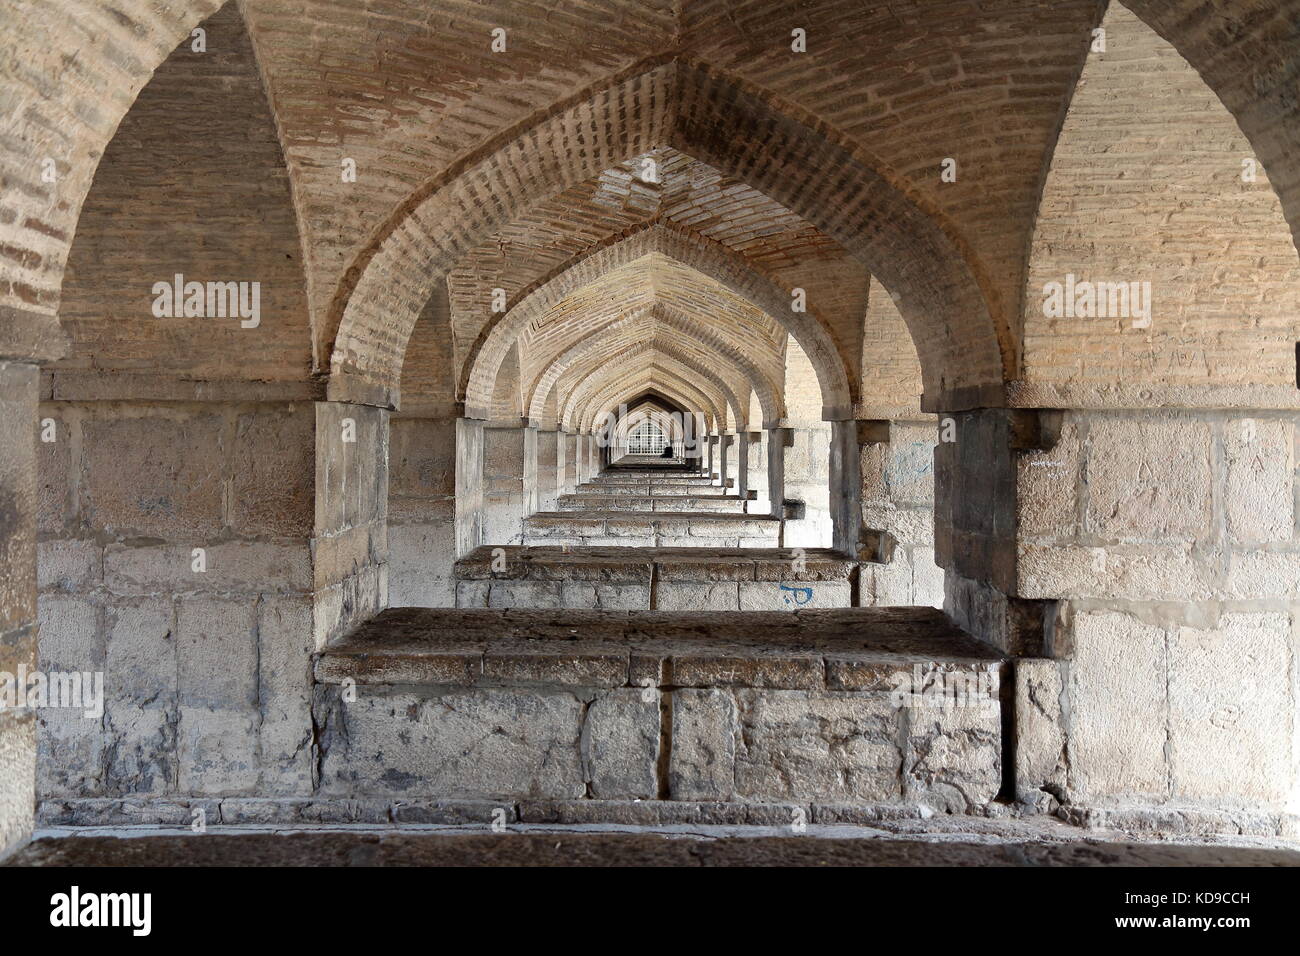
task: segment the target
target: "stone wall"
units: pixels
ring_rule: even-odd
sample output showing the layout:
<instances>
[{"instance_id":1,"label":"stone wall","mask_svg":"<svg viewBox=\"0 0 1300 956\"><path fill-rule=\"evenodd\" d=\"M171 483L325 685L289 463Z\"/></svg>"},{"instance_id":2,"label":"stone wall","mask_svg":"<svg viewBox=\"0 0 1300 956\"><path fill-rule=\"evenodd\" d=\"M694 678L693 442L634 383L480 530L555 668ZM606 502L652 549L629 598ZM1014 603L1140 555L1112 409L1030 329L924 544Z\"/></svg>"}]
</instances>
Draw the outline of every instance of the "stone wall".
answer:
<instances>
[{"instance_id":1,"label":"stone wall","mask_svg":"<svg viewBox=\"0 0 1300 956\"><path fill-rule=\"evenodd\" d=\"M944 572L935 562L934 541L934 455L938 437L936 424L932 421L859 422L859 455L861 482L861 518L867 561L862 566L860 601L865 606L918 605L941 607L944 601Z\"/></svg>"},{"instance_id":2,"label":"stone wall","mask_svg":"<svg viewBox=\"0 0 1300 956\"><path fill-rule=\"evenodd\" d=\"M462 462L456 443L458 428L455 418L411 418L398 416L391 421L391 452L388 509L389 569L389 602L394 606L452 606L454 602L454 575L452 569L457 553L456 530L456 485Z\"/></svg>"},{"instance_id":3,"label":"stone wall","mask_svg":"<svg viewBox=\"0 0 1300 956\"><path fill-rule=\"evenodd\" d=\"M31 364L0 362L0 505L0 671L15 676L21 666L33 670L37 665L37 606L35 584L37 557L37 435L34 428L39 390L38 368ZM32 830L37 756L36 715L27 708L0 708L0 857L13 846L24 841Z\"/></svg>"},{"instance_id":4,"label":"stone wall","mask_svg":"<svg viewBox=\"0 0 1300 956\"><path fill-rule=\"evenodd\" d=\"M1290 412L1172 411L1066 412L1049 449L1025 452L1018 461L1017 589L1022 598L1056 602L1046 657L1026 674L1021 788L1087 809L1142 807L1266 815L1297 810L1296 617L1300 575L1295 439L1300 416Z\"/></svg>"},{"instance_id":5,"label":"stone wall","mask_svg":"<svg viewBox=\"0 0 1300 956\"><path fill-rule=\"evenodd\" d=\"M105 706L101 717L52 708L40 712L40 795L46 800L138 794L142 796L309 793L313 772L309 687L310 653L386 604L385 526L387 438L386 413L375 409L322 403L233 404L49 403L40 406L55 439L40 444L39 507L40 664L43 670L103 672Z\"/></svg>"},{"instance_id":6,"label":"stone wall","mask_svg":"<svg viewBox=\"0 0 1300 956\"><path fill-rule=\"evenodd\" d=\"M142 794L292 792L310 788L311 770L307 675L313 634L314 405L158 405L115 403L42 403L40 417L53 423L54 441L40 444L40 662L43 670L104 672L105 708L100 720L52 708L41 713L39 790L43 798Z\"/></svg>"}]
</instances>

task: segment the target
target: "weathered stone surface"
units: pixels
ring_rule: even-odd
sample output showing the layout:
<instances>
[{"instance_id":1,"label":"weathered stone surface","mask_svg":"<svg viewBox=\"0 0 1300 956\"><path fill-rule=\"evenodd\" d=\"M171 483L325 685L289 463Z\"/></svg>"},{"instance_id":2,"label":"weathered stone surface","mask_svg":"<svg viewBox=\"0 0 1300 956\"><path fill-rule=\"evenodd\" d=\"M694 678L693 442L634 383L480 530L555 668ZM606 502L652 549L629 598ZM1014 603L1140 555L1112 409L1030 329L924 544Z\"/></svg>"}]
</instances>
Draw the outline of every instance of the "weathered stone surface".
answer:
<instances>
[{"instance_id":1,"label":"weathered stone surface","mask_svg":"<svg viewBox=\"0 0 1300 956\"><path fill-rule=\"evenodd\" d=\"M1289 422L1271 422L1252 419L1233 419L1225 422L1223 442L1226 471L1224 487L1224 506L1229 537L1236 543L1248 546L1270 542L1291 541L1294 537L1294 426Z\"/></svg>"},{"instance_id":2,"label":"weathered stone surface","mask_svg":"<svg viewBox=\"0 0 1300 956\"><path fill-rule=\"evenodd\" d=\"M581 740L586 775L590 785L590 795L596 799L654 799L658 793L657 765L660 747L660 693L654 689L611 690L598 695L588 709Z\"/></svg>"},{"instance_id":3,"label":"weathered stone surface","mask_svg":"<svg viewBox=\"0 0 1300 956\"><path fill-rule=\"evenodd\" d=\"M329 701L329 720L322 735L321 792L338 796L356 793L451 797L501 797L538 795L565 798L580 797L586 790L579 744L585 702L572 693L494 689L454 691L442 694L395 690L381 691L366 689L354 703L342 703L335 694ZM317 696L318 720L323 701Z\"/></svg>"},{"instance_id":4,"label":"weathered stone surface","mask_svg":"<svg viewBox=\"0 0 1300 956\"><path fill-rule=\"evenodd\" d=\"M904 771L904 790L907 801L932 806L938 810L951 813L973 812L987 806L997 795L1002 784L1001 715L997 702L993 699L952 707L906 707L908 751Z\"/></svg>"},{"instance_id":5,"label":"weathered stone surface","mask_svg":"<svg viewBox=\"0 0 1300 956\"><path fill-rule=\"evenodd\" d=\"M1091 423L1085 529L1104 538L1119 541L1192 540L1204 536L1210 526L1212 486L1209 427L1206 423L1169 418L1153 421L1102 418Z\"/></svg>"},{"instance_id":6,"label":"weathered stone surface","mask_svg":"<svg viewBox=\"0 0 1300 956\"><path fill-rule=\"evenodd\" d=\"M1169 754L1174 800L1241 803L1262 805L1277 804L1287 798L1287 783L1295 770L1294 681L1294 641L1289 614L1224 614L1215 628L1180 627L1169 640Z\"/></svg>"},{"instance_id":7,"label":"weathered stone surface","mask_svg":"<svg viewBox=\"0 0 1300 956\"><path fill-rule=\"evenodd\" d=\"M819 799L837 802L888 802L902 799L901 756L898 740L899 710L891 705L887 697L849 694L812 694L795 691L737 690L739 731L735 765L736 791L743 798L770 800Z\"/></svg>"},{"instance_id":8,"label":"weathered stone surface","mask_svg":"<svg viewBox=\"0 0 1300 956\"><path fill-rule=\"evenodd\" d=\"M1169 796L1169 781L1165 750L1168 701L1166 686L1167 653L1165 632L1124 613L1100 611L1076 614L1072 630L1072 654L1068 678L1070 717L1067 744L1071 791L1085 798L1116 799L1122 797L1159 801Z\"/></svg>"},{"instance_id":9,"label":"weathered stone surface","mask_svg":"<svg viewBox=\"0 0 1300 956\"><path fill-rule=\"evenodd\" d=\"M737 755L737 715L735 699L729 691L714 689L694 690L684 689L672 692L672 747L669 757L669 790L673 800L731 800L736 791Z\"/></svg>"},{"instance_id":10,"label":"weathered stone surface","mask_svg":"<svg viewBox=\"0 0 1300 956\"><path fill-rule=\"evenodd\" d=\"M84 461L80 483L84 516L95 525L116 533L204 539L216 534L222 526L223 463L231 450L225 433L223 416L216 413L174 417L155 416L89 420L83 423ZM131 469L122 469L122 461L133 461Z\"/></svg>"},{"instance_id":11,"label":"weathered stone surface","mask_svg":"<svg viewBox=\"0 0 1300 956\"><path fill-rule=\"evenodd\" d=\"M1046 800L1060 800L1066 782L1065 741L1061 700L1064 683L1061 663L1053 660L1023 658L1015 662L1016 774L1017 799L1036 805L1043 805Z\"/></svg>"}]
</instances>

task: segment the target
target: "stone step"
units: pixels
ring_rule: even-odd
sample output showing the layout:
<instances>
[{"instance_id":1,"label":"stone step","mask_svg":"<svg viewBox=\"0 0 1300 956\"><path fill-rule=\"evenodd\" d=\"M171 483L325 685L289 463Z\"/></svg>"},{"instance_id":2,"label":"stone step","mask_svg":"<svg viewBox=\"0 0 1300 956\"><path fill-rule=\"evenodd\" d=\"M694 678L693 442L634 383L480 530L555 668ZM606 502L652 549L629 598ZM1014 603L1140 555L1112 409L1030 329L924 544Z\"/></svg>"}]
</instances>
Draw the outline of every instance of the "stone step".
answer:
<instances>
[{"instance_id":1,"label":"stone step","mask_svg":"<svg viewBox=\"0 0 1300 956\"><path fill-rule=\"evenodd\" d=\"M791 823L793 807L834 806L847 818L983 812L1002 788L1003 687L1010 689L1009 663L1000 654L957 630L940 612L920 607L732 614L584 611L397 609L385 611L316 656L313 710L320 746L320 797L362 799L556 801L596 819L639 801L781 809Z\"/></svg>"},{"instance_id":2,"label":"stone step","mask_svg":"<svg viewBox=\"0 0 1300 956\"><path fill-rule=\"evenodd\" d=\"M791 611L803 608L846 608L854 606L859 563L833 550L672 548L607 547L482 547L455 563L457 608L557 608L638 610L757 611L762 610Z\"/></svg>"},{"instance_id":3,"label":"stone step","mask_svg":"<svg viewBox=\"0 0 1300 956\"><path fill-rule=\"evenodd\" d=\"M709 477L700 472L690 472L648 471L639 470L615 472L604 471L588 479L589 483L598 485L611 484L620 484L626 481L663 481L668 484L677 483L692 483L692 481L707 481Z\"/></svg>"},{"instance_id":4,"label":"stone step","mask_svg":"<svg viewBox=\"0 0 1300 956\"><path fill-rule=\"evenodd\" d=\"M779 542L780 521L767 515L683 512L643 514L598 511L594 512L540 512L524 519L522 545L618 546L743 548L748 547L774 547Z\"/></svg>"},{"instance_id":5,"label":"stone step","mask_svg":"<svg viewBox=\"0 0 1300 956\"><path fill-rule=\"evenodd\" d=\"M584 484L577 487L575 494L606 497L630 496L649 497L708 497L723 498L736 496L728 494L728 489L703 483L695 484L675 484L630 482L621 484Z\"/></svg>"},{"instance_id":6,"label":"stone step","mask_svg":"<svg viewBox=\"0 0 1300 956\"><path fill-rule=\"evenodd\" d=\"M734 495L710 494L697 496L675 495L589 494L562 495L558 500L558 508L563 512L616 511L647 512L715 512L744 513L746 500Z\"/></svg>"}]
</instances>

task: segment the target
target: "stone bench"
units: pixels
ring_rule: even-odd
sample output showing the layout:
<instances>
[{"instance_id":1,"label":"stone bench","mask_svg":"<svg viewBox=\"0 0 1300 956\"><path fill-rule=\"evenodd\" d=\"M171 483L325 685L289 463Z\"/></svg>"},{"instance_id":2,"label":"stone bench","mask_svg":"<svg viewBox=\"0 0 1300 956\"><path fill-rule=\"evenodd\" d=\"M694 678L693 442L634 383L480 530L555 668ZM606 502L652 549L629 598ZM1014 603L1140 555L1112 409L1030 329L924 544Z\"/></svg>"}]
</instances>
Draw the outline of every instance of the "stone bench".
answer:
<instances>
[{"instance_id":1,"label":"stone bench","mask_svg":"<svg viewBox=\"0 0 1300 956\"><path fill-rule=\"evenodd\" d=\"M853 607L858 562L830 549L810 549L802 553L789 549L744 549L588 547L565 549L555 547L483 546L455 564L457 608L573 608L577 609L750 611Z\"/></svg>"},{"instance_id":2,"label":"stone bench","mask_svg":"<svg viewBox=\"0 0 1300 956\"><path fill-rule=\"evenodd\" d=\"M585 493L563 495L558 500L559 509L566 512L613 511L654 512L707 512L744 513L745 499L735 496L717 494L696 496L676 495L656 496L622 493L589 494Z\"/></svg>"},{"instance_id":3,"label":"stone bench","mask_svg":"<svg viewBox=\"0 0 1300 956\"><path fill-rule=\"evenodd\" d=\"M766 515L673 512L648 514L605 512L542 512L524 518L522 544L527 545L621 546L738 548L777 546L780 534L780 521Z\"/></svg>"},{"instance_id":4,"label":"stone bench","mask_svg":"<svg viewBox=\"0 0 1300 956\"><path fill-rule=\"evenodd\" d=\"M334 799L557 801L597 819L635 801L853 807L863 813L978 812L997 796L1002 782L1002 688L1011 686L1005 658L954 628L939 611L911 608L713 615L626 612L397 609L384 612L315 657L314 713L321 750L319 796Z\"/></svg>"}]
</instances>

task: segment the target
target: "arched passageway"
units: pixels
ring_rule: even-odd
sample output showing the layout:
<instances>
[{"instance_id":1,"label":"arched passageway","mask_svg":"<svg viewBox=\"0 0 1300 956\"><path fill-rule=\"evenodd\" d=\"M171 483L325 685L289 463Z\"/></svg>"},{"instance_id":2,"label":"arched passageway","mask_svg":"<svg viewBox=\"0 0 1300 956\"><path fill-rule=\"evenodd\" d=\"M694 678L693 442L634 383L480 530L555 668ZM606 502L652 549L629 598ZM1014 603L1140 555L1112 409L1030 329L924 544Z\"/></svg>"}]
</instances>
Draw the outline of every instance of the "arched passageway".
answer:
<instances>
[{"instance_id":1,"label":"arched passageway","mask_svg":"<svg viewBox=\"0 0 1300 956\"><path fill-rule=\"evenodd\" d=\"M5 21L0 205L0 647L17 663L113 678L98 721L0 711L0 847L30 831L37 793L44 813L115 818L230 800L230 813L319 803L390 808L410 796L987 810L993 802L1076 821L1282 832L1294 819L1299 114L1290 0L1249 12L1178 3L891 4L889 13L831 0L797 13L767 1L725 16L708 0L671 6L602 1L599 42L577 42L571 17L396 2L383 10L309 5L286 19L272 2L59 4L66 17L43 27L24 8ZM901 652L970 677L981 703L954 715L900 703L861 675L899 665ZM644 657L640 610L687 616ZM463 760L475 721L517 727ZM789 729L842 722L853 748ZM313 31L311 12L355 19L355 30ZM734 613L766 612L760 649ZM337 689L350 679L369 689L349 709ZM422 627L438 655L401 643ZM410 714L411 734L394 737L391 716Z\"/></svg>"}]
</instances>

